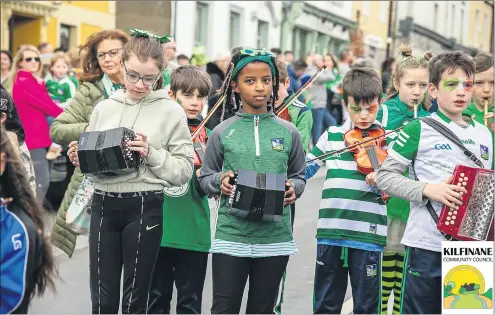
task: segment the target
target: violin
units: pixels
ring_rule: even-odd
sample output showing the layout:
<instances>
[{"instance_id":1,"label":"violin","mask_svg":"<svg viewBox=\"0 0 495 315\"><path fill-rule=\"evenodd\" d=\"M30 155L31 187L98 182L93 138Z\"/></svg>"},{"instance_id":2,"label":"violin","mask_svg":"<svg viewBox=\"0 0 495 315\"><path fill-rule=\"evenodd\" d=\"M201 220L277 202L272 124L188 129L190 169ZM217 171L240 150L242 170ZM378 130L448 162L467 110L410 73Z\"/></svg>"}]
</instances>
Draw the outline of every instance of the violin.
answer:
<instances>
[{"instance_id":1,"label":"violin","mask_svg":"<svg viewBox=\"0 0 495 315\"><path fill-rule=\"evenodd\" d=\"M385 160L388 155L387 151L383 148L386 144L385 130L380 127L372 130L364 130L357 128L351 129L344 134L345 145L352 148L349 151L354 153L354 158L357 164L358 171L366 175L378 170ZM381 198L384 202L388 202L389 196L381 191ZM373 191L378 194L380 194L377 188L373 186Z\"/></svg>"},{"instance_id":2,"label":"violin","mask_svg":"<svg viewBox=\"0 0 495 315\"><path fill-rule=\"evenodd\" d=\"M201 166L204 159L205 152L206 148L206 144L208 137L206 129L204 126L202 127L199 125L189 125L190 132L193 134L196 134L196 136L192 138L194 151L195 152L194 157L194 165L195 169L199 169Z\"/></svg>"},{"instance_id":3,"label":"violin","mask_svg":"<svg viewBox=\"0 0 495 315\"><path fill-rule=\"evenodd\" d=\"M288 107L287 107L278 113L277 114L278 117L289 122L291 122L291 118Z\"/></svg>"}]
</instances>

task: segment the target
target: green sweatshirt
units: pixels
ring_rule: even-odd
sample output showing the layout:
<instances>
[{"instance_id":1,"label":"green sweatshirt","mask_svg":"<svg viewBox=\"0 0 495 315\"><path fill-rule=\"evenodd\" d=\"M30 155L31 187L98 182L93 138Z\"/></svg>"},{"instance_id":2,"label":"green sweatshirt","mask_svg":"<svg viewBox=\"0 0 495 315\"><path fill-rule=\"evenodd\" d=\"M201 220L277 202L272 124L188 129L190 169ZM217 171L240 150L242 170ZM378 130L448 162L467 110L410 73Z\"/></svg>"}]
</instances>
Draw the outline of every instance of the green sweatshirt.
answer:
<instances>
[{"instance_id":1,"label":"green sweatshirt","mask_svg":"<svg viewBox=\"0 0 495 315\"><path fill-rule=\"evenodd\" d=\"M209 138L199 178L200 188L211 196L220 194L220 175L230 170L235 172L240 168L265 173L285 174L293 183L297 198L301 195L305 186L305 158L300 135L293 124L275 116L270 108L269 113L257 115L245 113L240 109L235 115L214 128ZM222 194L219 207L215 238L220 240L248 244L269 244L293 241L290 222L290 207L286 205L281 222L257 222L246 220L229 214L228 197Z\"/></svg>"},{"instance_id":2,"label":"green sweatshirt","mask_svg":"<svg viewBox=\"0 0 495 315\"><path fill-rule=\"evenodd\" d=\"M476 121L481 124L484 124L484 112L482 109L481 111L476 107L474 103L470 103L469 105L463 113L463 115L466 115L470 117ZM494 106L488 108L489 113L493 113ZM489 120L492 124L494 122L493 117Z\"/></svg>"},{"instance_id":3,"label":"green sweatshirt","mask_svg":"<svg viewBox=\"0 0 495 315\"><path fill-rule=\"evenodd\" d=\"M169 247L204 252L209 252L211 244L210 211L207 196L201 189L195 171L193 176L189 182L181 186L175 187L168 187L164 189L163 220L163 231L161 243L161 247ZM201 121L188 119L188 125L196 125ZM209 136L210 132L207 128L207 133Z\"/></svg>"},{"instance_id":4,"label":"green sweatshirt","mask_svg":"<svg viewBox=\"0 0 495 315\"><path fill-rule=\"evenodd\" d=\"M304 151L307 152L309 146L309 142L311 138L311 132L313 123L313 119L311 110L303 103L296 99L293 103L289 105L289 113L291 118L291 122L295 125L301 136ZM284 101L285 102L287 98L291 96L290 94Z\"/></svg>"},{"instance_id":5,"label":"green sweatshirt","mask_svg":"<svg viewBox=\"0 0 495 315\"><path fill-rule=\"evenodd\" d=\"M400 100L398 95L383 103L380 107L376 118L382 125L386 131L390 131L408 123L414 119L414 112L404 103ZM397 198L391 197L387 204L387 214L390 219L400 219L406 222L408 218L410 210L410 205L409 201ZM418 108L417 117L425 117L431 114L424 108L422 104L418 104ZM397 135L387 137L387 145L390 145Z\"/></svg>"}]
</instances>

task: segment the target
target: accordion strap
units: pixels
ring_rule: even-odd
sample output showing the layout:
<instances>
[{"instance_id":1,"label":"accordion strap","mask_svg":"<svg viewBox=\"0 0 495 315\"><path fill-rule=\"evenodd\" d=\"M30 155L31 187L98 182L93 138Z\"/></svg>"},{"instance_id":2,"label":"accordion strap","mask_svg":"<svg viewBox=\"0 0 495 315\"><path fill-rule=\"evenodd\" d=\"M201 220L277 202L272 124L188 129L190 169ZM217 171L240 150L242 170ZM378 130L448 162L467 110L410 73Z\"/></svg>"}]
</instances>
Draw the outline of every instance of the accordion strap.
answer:
<instances>
[{"instance_id":1,"label":"accordion strap","mask_svg":"<svg viewBox=\"0 0 495 315\"><path fill-rule=\"evenodd\" d=\"M437 131L448 139L453 142L462 149L464 154L473 162L480 168L484 168L483 163L477 158L475 154L474 154L465 147L461 141L451 130L446 127L441 123L429 117L421 118L421 120Z\"/></svg>"}]
</instances>

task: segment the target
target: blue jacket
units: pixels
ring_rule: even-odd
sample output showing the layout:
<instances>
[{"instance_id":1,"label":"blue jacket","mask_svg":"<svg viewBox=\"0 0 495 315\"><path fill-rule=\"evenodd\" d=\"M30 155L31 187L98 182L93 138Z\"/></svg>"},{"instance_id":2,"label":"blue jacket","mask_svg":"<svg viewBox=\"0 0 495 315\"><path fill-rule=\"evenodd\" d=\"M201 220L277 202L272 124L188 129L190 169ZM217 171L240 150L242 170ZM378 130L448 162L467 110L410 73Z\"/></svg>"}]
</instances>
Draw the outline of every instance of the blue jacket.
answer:
<instances>
[{"instance_id":1,"label":"blue jacket","mask_svg":"<svg viewBox=\"0 0 495 315\"><path fill-rule=\"evenodd\" d=\"M0 239L1 243L0 250L0 314L17 313L27 313L29 303L35 284L35 275L42 263L42 240L35 225L27 213L15 205L7 204L0 207Z\"/></svg>"}]
</instances>

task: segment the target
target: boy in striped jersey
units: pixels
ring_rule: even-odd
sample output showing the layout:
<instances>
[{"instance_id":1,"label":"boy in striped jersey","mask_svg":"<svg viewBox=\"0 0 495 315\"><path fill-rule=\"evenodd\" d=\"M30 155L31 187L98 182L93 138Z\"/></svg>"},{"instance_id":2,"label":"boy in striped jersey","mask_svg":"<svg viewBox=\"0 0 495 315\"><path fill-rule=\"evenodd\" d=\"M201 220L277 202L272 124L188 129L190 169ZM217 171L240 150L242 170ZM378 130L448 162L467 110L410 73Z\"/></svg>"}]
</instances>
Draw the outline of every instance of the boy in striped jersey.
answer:
<instances>
[{"instance_id":1,"label":"boy in striped jersey","mask_svg":"<svg viewBox=\"0 0 495 315\"><path fill-rule=\"evenodd\" d=\"M387 231L387 213L385 204L371 189L375 184L376 172L366 175L359 172L352 152L345 152L324 160L319 158L306 166L306 177L311 178L322 164L326 162L327 172L322 194L317 231L317 251L314 287L314 313L340 313L345 297L349 275L351 279L352 292L355 314L375 314L380 313L379 299L381 287L381 256L386 243ZM376 117L382 94L381 81L376 71L370 68L355 68L348 71L343 80L343 96L350 118L341 126L331 126L319 139L316 145L308 155L306 159L313 159L325 153L345 147L344 134L355 127L364 130L372 130L381 126Z\"/></svg>"},{"instance_id":2,"label":"boy in striped jersey","mask_svg":"<svg viewBox=\"0 0 495 315\"><path fill-rule=\"evenodd\" d=\"M456 165L479 167L468 158L460 147L421 120L416 120L405 126L389 150L389 155L377 174L378 187L392 196L410 200L411 208L402 242L406 247L405 253L402 292L400 310L402 314L440 314L442 309L442 283L441 258L442 242L447 239L437 230L436 224L427 207L431 206L438 216L443 205L456 209L462 204L462 194L467 193L464 187L451 184L453 171ZM431 59L429 63L429 84L428 91L431 97L437 100L438 110L429 117L445 126L459 138L467 149L472 152L485 168L490 169L492 165L493 153L492 136L488 128L468 117L464 120L462 114L468 105L473 92L473 78L475 67L472 57L461 51L443 53ZM417 180L406 178L402 174L411 165L409 174L415 174Z\"/></svg>"}]
</instances>

